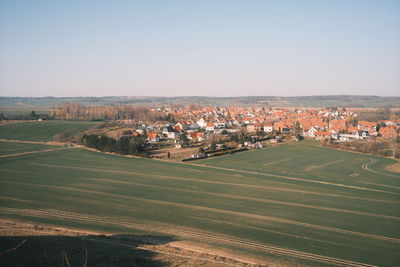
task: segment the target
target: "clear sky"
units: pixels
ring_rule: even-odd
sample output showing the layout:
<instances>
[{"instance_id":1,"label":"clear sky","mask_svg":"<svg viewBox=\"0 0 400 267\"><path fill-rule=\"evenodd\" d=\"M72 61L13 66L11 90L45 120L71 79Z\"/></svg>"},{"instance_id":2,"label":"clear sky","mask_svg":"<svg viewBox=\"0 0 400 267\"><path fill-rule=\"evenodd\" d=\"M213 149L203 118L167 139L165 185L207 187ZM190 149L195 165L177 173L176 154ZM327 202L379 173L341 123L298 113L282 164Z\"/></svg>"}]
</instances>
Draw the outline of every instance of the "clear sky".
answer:
<instances>
[{"instance_id":1,"label":"clear sky","mask_svg":"<svg viewBox=\"0 0 400 267\"><path fill-rule=\"evenodd\" d=\"M0 96L96 96L119 95L142 96L176 96L191 95L214 96L279 95L365 94L387 96L400 96L400 1L368 0L322 0L308 1L230 0L142 1L126 0L84 0L46 1L0 0Z\"/></svg>"}]
</instances>

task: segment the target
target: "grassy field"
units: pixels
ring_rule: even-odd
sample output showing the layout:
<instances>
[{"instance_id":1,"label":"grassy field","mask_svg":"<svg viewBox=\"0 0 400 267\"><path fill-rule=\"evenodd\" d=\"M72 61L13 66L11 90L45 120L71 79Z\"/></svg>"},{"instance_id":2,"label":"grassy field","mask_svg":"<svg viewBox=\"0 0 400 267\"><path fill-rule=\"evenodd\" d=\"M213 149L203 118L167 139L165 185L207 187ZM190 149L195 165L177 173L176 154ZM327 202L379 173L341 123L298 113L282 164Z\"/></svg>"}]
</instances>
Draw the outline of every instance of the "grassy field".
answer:
<instances>
[{"instance_id":1,"label":"grassy field","mask_svg":"<svg viewBox=\"0 0 400 267\"><path fill-rule=\"evenodd\" d=\"M255 258L262 262L268 262L272 259L283 260L290 264L360 266L376 265L383 266L395 266L400 264L400 175L383 170L384 166L396 162L390 159L329 149L310 144L297 143L270 147L266 149L198 161L193 164L182 164L110 155L79 149L74 149L0 159L1 218L99 231L137 235L154 235L232 251L244 257Z\"/></svg>"},{"instance_id":2,"label":"grassy field","mask_svg":"<svg viewBox=\"0 0 400 267\"><path fill-rule=\"evenodd\" d=\"M0 142L0 156L27 152L49 150L47 149L57 148L56 146L52 146L40 144L24 143L18 143Z\"/></svg>"},{"instance_id":3,"label":"grassy field","mask_svg":"<svg viewBox=\"0 0 400 267\"><path fill-rule=\"evenodd\" d=\"M62 135L65 137L76 135L78 133L89 129L99 124L98 122L88 122L66 121L31 121L33 122L28 122L0 125L0 139L20 140L35 141L51 141L55 135Z\"/></svg>"}]
</instances>

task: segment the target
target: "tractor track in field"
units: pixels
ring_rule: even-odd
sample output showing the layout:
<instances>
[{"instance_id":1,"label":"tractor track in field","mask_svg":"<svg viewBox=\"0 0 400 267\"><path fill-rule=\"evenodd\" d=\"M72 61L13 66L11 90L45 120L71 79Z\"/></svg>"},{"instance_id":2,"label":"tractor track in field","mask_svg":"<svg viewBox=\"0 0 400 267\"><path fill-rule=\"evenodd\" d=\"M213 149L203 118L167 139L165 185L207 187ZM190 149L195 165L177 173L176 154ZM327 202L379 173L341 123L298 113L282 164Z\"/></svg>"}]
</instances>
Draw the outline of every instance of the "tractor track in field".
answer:
<instances>
[{"instance_id":1,"label":"tractor track in field","mask_svg":"<svg viewBox=\"0 0 400 267\"><path fill-rule=\"evenodd\" d=\"M366 182L361 182L359 183L365 184L377 186L383 187L387 187L388 188L400 190L400 187L399 186L387 185L380 184L376 183Z\"/></svg>"},{"instance_id":2,"label":"tractor track in field","mask_svg":"<svg viewBox=\"0 0 400 267\"><path fill-rule=\"evenodd\" d=\"M342 198L346 198L363 200L398 204L398 201L386 200L373 198L361 197L340 194L324 193L308 191L295 189L291 189L279 187L258 185L246 184L238 183L226 182L211 180L207 180L166 175L145 173L146 172L125 171L113 170L98 168L79 167L73 166L60 165L39 163L31 163L31 165L58 168L63 168L79 170L85 170L105 173L116 173L130 175L140 175L161 178L165 179L187 181L203 183L214 184L226 185L250 188L259 189L263 189L275 191L298 193L314 195L335 197Z\"/></svg>"},{"instance_id":3,"label":"tractor track in field","mask_svg":"<svg viewBox=\"0 0 400 267\"><path fill-rule=\"evenodd\" d=\"M34 141L22 140L4 139L0 139L0 142L15 143L24 143L35 144L52 145L58 145L60 146L66 143L63 142L49 141Z\"/></svg>"},{"instance_id":4,"label":"tractor track in field","mask_svg":"<svg viewBox=\"0 0 400 267\"><path fill-rule=\"evenodd\" d=\"M62 186L40 185L28 183L12 182L6 182L8 183L47 188L72 191L73 192L79 192L110 197L115 198L134 200L163 205L175 207L188 208L194 210L198 210L223 214L242 217L287 224L299 226L307 228L350 235L374 239L388 241L396 243L400 243L400 239L359 232L319 225L302 222L291 220L279 218L256 214L213 208L189 204L180 203L161 200L150 199L138 197L126 196L115 194L96 191L91 190L87 190L69 187Z\"/></svg>"},{"instance_id":5,"label":"tractor track in field","mask_svg":"<svg viewBox=\"0 0 400 267\"><path fill-rule=\"evenodd\" d=\"M357 266L370 267L375 265L367 264L343 259L331 257L294 250L250 241L245 239L237 239L229 236L219 235L202 231L201 232L197 231L195 232L184 229L178 229L174 227L152 226L148 224L132 223L131 220L126 220L122 219L114 220L104 217L92 216L75 213L64 212L53 210L34 210L24 209L0 208L0 212L8 214L16 214L24 216L30 216L43 218L43 216L51 218L77 220L92 223L101 223L109 225L113 225L145 231L150 231L174 235L186 238L193 238L201 241L202 240L214 243L220 243L234 245L241 247L249 248L263 251L269 253L287 256L316 262L325 263L341 266Z\"/></svg>"},{"instance_id":6,"label":"tractor track in field","mask_svg":"<svg viewBox=\"0 0 400 267\"><path fill-rule=\"evenodd\" d=\"M333 161L319 164L320 165L314 165L304 168L304 171L314 171L312 170L323 168L343 162L345 160L335 160L337 161Z\"/></svg>"},{"instance_id":7,"label":"tractor track in field","mask_svg":"<svg viewBox=\"0 0 400 267\"><path fill-rule=\"evenodd\" d=\"M264 227L247 224L246 223L246 228L270 233L282 235L288 237L316 242L337 246L360 249L363 246L356 246L348 244L339 243L337 242L324 240L316 238L309 237L305 235L301 235L289 233L277 230L268 229ZM187 215L182 215L185 217L196 220L200 220L213 223L216 224L227 225L231 225L237 227L243 227L242 223L228 222L223 220L219 220L203 217Z\"/></svg>"},{"instance_id":8,"label":"tractor track in field","mask_svg":"<svg viewBox=\"0 0 400 267\"><path fill-rule=\"evenodd\" d=\"M50 149L34 151L24 152L12 154L2 155L1 154L0 159L5 158L21 156L25 155L38 154L51 152L65 150L70 149L68 148L58 148L54 149Z\"/></svg>"},{"instance_id":9,"label":"tractor track in field","mask_svg":"<svg viewBox=\"0 0 400 267\"><path fill-rule=\"evenodd\" d=\"M246 173L250 174L266 176L279 178L289 180L300 181L304 182L320 184L340 187L359 190L375 192L390 194L396 194L394 195L400 194L400 193L394 192L375 189L371 188L356 186L341 184L334 183L321 181L312 180L295 177L266 173L252 171L242 170L230 168L221 167L198 164L195 164L191 163L190 165L207 168L211 168L221 170L233 172Z\"/></svg>"},{"instance_id":10,"label":"tractor track in field","mask_svg":"<svg viewBox=\"0 0 400 267\"><path fill-rule=\"evenodd\" d=\"M377 162L379 160L373 159L371 159L371 160L366 163L365 163L361 166L362 168L363 169L370 172L377 174L391 177L400 178L400 176L392 175L393 174L388 174L376 171L369 168L369 166Z\"/></svg>"},{"instance_id":11,"label":"tractor track in field","mask_svg":"<svg viewBox=\"0 0 400 267\"><path fill-rule=\"evenodd\" d=\"M110 183L124 184L131 185L135 185L160 189L165 189L183 192L190 193L195 193L219 197L224 197L243 200L247 200L259 202L270 203L281 205L291 206L305 208L315 209L327 211L347 213L357 215L370 216L370 217L390 219L396 220L400 220L400 217L372 213L356 211L351 210L328 207L296 203L267 199L243 196L234 195L221 193L210 192L188 189L181 189L173 187L152 185L134 182L121 181L117 180L108 179L88 178L83 178L89 180Z\"/></svg>"}]
</instances>

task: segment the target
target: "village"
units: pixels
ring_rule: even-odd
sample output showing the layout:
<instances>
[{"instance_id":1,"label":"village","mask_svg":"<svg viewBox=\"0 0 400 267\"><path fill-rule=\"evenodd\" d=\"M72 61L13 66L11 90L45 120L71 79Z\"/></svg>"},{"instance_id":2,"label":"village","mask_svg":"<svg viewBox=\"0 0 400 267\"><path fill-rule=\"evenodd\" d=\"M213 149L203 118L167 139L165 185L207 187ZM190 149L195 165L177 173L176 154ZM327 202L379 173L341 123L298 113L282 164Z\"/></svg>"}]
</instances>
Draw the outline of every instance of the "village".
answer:
<instances>
[{"instance_id":1,"label":"village","mask_svg":"<svg viewBox=\"0 0 400 267\"><path fill-rule=\"evenodd\" d=\"M267 145L283 142L295 142L307 139L331 143L350 142L372 139L377 140L397 140L400 124L400 120L363 121L358 119L358 114L343 108L313 109L303 109L265 108L234 107L230 108L225 107L217 108L208 107L195 109L191 108L183 108L163 107L150 109L153 111L164 114L169 121L158 121L153 123L145 122L136 124L132 129L125 130L118 136L132 138L141 137L145 140L146 150L151 151L152 157L158 158L168 158L174 157L178 154L182 154L177 158L188 160L239 152L245 150L262 148Z\"/></svg>"}]
</instances>

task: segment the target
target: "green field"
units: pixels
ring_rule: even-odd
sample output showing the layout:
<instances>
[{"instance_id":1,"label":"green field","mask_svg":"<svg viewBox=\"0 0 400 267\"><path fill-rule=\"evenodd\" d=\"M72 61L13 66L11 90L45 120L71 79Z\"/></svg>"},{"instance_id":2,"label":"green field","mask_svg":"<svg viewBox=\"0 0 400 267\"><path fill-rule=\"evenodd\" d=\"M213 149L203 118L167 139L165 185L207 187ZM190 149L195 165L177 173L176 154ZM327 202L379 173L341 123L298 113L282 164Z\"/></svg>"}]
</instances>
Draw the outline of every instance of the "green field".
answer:
<instances>
[{"instance_id":1,"label":"green field","mask_svg":"<svg viewBox=\"0 0 400 267\"><path fill-rule=\"evenodd\" d=\"M280 259L292 264L359 266L366 264L384 266L395 266L400 264L400 175L383 170L384 166L395 163L393 159L333 150L305 143L283 145L206 160L196 161L191 164L172 163L110 155L79 149L74 149L0 159L1 218L11 219L116 233L143 235L160 235L177 240L188 240L192 242L230 250L237 254L267 262L271 259Z\"/></svg>"},{"instance_id":2,"label":"green field","mask_svg":"<svg viewBox=\"0 0 400 267\"><path fill-rule=\"evenodd\" d=\"M33 122L28 122L8 124L0 126L0 139L20 140L35 141L52 141L55 135L62 135L65 137L73 136L80 132L87 130L99 124L98 122L93 122L61 121L31 121Z\"/></svg>"},{"instance_id":3,"label":"green field","mask_svg":"<svg viewBox=\"0 0 400 267\"><path fill-rule=\"evenodd\" d=\"M36 151L48 150L49 149L57 148L57 146L53 146L40 144L24 143L18 143L0 142L0 156L27 152Z\"/></svg>"}]
</instances>

